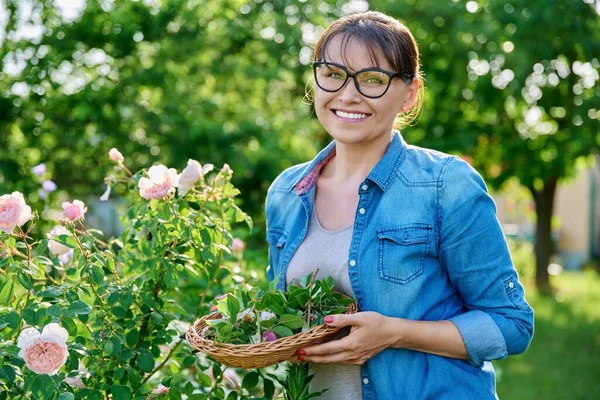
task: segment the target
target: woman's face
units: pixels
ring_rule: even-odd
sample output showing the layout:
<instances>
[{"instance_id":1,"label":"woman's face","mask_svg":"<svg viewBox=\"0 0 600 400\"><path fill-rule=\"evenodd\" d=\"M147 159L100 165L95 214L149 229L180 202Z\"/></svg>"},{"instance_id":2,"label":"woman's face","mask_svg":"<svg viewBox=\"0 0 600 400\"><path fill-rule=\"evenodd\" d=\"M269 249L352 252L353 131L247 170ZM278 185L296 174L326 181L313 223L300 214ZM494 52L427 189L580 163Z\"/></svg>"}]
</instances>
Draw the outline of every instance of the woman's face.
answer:
<instances>
[{"instance_id":1,"label":"woman's face","mask_svg":"<svg viewBox=\"0 0 600 400\"><path fill-rule=\"evenodd\" d=\"M388 143L395 118L397 114L410 108L413 104L418 87L418 82L416 78L412 84L407 84L400 78L393 79L388 90L382 97L373 99L364 96L358 91L352 78L349 78L345 85L338 92L328 92L315 85L315 108L318 119L327 132L338 142L348 144L366 146ZM332 38L325 50L325 61L336 63L345 66L351 73L362 69L377 67L370 59L368 49L360 41L352 40L346 47L346 53L342 55L342 35ZM395 73L382 55L377 54L378 67Z\"/></svg>"}]
</instances>

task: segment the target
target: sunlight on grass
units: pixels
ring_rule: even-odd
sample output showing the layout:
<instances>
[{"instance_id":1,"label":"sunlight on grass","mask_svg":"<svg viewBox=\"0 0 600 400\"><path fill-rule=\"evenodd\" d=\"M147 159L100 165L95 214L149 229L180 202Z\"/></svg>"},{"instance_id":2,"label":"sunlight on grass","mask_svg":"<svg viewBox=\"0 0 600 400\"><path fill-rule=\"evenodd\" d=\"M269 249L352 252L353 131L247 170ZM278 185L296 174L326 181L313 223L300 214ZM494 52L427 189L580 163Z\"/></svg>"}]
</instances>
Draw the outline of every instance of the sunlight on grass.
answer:
<instances>
[{"instance_id":1,"label":"sunlight on grass","mask_svg":"<svg viewBox=\"0 0 600 400\"><path fill-rule=\"evenodd\" d=\"M600 276L593 271L587 272L568 272L551 278L556 292L555 298L539 295L531 284L526 283L527 299L535 311L535 331L533 340L528 350L524 354L493 362L498 374L498 394L501 399L529 400L576 399L600 399L600 329Z\"/></svg>"}]
</instances>

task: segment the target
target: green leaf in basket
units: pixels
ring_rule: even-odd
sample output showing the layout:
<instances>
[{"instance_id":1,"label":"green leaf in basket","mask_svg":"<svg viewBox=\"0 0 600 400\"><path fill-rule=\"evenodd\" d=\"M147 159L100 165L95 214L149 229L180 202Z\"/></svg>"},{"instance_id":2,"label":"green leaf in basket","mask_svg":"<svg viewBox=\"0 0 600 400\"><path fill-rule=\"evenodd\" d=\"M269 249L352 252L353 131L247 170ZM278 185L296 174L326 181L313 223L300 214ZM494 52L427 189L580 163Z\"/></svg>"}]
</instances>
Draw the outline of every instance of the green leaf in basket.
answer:
<instances>
[{"instance_id":1,"label":"green leaf in basket","mask_svg":"<svg viewBox=\"0 0 600 400\"><path fill-rule=\"evenodd\" d=\"M302 289L296 288L295 290L291 291L288 297L288 306L297 309L305 306L311 298L310 294L309 289ZM295 286L291 286L292 289Z\"/></svg>"},{"instance_id":2,"label":"green leaf in basket","mask_svg":"<svg viewBox=\"0 0 600 400\"><path fill-rule=\"evenodd\" d=\"M230 316L228 306L228 296L226 296L218 301L217 304L217 311L223 316ZM235 316L232 317L235 318Z\"/></svg>"},{"instance_id":3,"label":"green leaf in basket","mask_svg":"<svg viewBox=\"0 0 600 400\"><path fill-rule=\"evenodd\" d=\"M230 294L227 297L227 307L230 315L232 319L237 319L237 316L240 311L240 302L234 295Z\"/></svg>"},{"instance_id":4,"label":"green leaf in basket","mask_svg":"<svg viewBox=\"0 0 600 400\"><path fill-rule=\"evenodd\" d=\"M271 329L278 337L282 337L293 336L293 332L287 327L282 325L277 325L279 326L276 326Z\"/></svg>"},{"instance_id":5,"label":"green leaf in basket","mask_svg":"<svg viewBox=\"0 0 600 400\"><path fill-rule=\"evenodd\" d=\"M257 308L261 310L270 310L276 314L281 315L285 313L285 310L284 306L285 302L285 298L281 295L273 292L266 292L260 300Z\"/></svg>"},{"instance_id":6,"label":"green leaf in basket","mask_svg":"<svg viewBox=\"0 0 600 400\"><path fill-rule=\"evenodd\" d=\"M279 320L279 324L283 325L292 330L298 329L302 327L304 323L304 319L296 315L286 314L285 314L281 316Z\"/></svg>"}]
</instances>

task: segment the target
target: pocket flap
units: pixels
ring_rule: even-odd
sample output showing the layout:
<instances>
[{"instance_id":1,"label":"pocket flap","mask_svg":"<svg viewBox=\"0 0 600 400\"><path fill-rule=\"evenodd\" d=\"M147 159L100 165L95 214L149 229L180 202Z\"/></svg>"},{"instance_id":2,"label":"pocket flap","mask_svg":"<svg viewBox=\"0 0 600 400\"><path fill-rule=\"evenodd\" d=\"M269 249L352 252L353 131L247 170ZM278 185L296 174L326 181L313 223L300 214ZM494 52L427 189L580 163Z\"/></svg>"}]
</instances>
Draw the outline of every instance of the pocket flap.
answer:
<instances>
[{"instance_id":1,"label":"pocket flap","mask_svg":"<svg viewBox=\"0 0 600 400\"><path fill-rule=\"evenodd\" d=\"M419 243L426 243L430 241L430 235L432 228L427 225L422 225L420 226L416 226L402 227L380 230L377 233L378 238L391 240L398 244L405 245Z\"/></svg>"},{"instance_id":2,"label":"pocket flap","mask_svg":"<svg viewBox=\"0 0 600 400\"><path fill-rule=\"evenodd\" d=\"M267 235L267 241L271 244L275 245L276 247L281 248L285 245L287 238L287 234L285 231L277 229L270 229Z\"/></svg>"}]
</instances>

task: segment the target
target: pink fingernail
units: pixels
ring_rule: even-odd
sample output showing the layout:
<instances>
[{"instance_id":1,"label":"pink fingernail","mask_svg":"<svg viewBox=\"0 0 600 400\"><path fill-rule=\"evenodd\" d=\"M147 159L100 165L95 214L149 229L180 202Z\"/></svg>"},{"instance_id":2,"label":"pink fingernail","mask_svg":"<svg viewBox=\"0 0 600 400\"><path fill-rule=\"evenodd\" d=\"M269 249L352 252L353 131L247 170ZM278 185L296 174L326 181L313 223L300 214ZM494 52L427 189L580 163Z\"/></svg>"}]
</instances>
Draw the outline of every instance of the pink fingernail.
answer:
<instances>
[{"instance_id":1,"label":"pink fingernail","mask_svg":"<svg viewBox=\"0 0 600 400\"><path fill-rule=\"evenodd\" d=\"M325 322L328 323L332 323L334 321L334 317L332 316L326 316L324 319Z\"/></svg>"}]
</instances>

